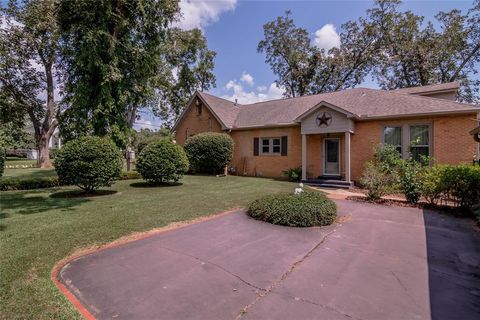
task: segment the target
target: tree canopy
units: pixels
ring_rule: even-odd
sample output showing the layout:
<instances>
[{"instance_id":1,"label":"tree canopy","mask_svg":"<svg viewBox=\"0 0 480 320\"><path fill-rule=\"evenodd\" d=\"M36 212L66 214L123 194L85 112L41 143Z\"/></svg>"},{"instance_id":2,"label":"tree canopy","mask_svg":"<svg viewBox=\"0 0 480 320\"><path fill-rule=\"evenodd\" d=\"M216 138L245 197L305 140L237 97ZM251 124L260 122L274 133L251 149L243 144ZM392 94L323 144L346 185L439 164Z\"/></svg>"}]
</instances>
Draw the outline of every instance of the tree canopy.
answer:
<instances>
[{"instance_id":1,"label":"tree canopy","mask_svg":"<svg viewBox=\"0 0 480 320\"><path fill-rule=\"evenodd\" d=\"M17 131L23 128L27 119L32 123L34 130L35 143L39 151L39 163L41 167L51 167L48 149L48 142L57 126L57 101L55 95L55 78L60 74L57 68L59 35L56 21L55 0L32 1L26 0L21 2L10 0L6 6L1 8L3 25L0 29L0 125L5 126L12 126Z\"/></svg>"},{"instance_id":2,"label":"tree canopy","mask_svg":"<svg viewBox=\"0 0 480 320\"><path fill-rule=\"evenodd\" d=\"M205 91L216 85L216 78L213 72L214 64L214 60L216 53L208 48L206 38L199 29L187 30L182 30L178 28L172 28L169 32L169 41L167 42L166 57L167 72L166 77L169 81L163 81L158 85L159 98L159 102L154 110L155 114L159 115L165 126L170 127L178 117L186 106L189 100L196 91Z\"/></svg>"},{"instance_id":3,"label":"tree canopy","mask_svg":"<svg viewBox=\"0 0 480 320\"><path fill-rule=\"evenodd\" d=\"M473 75L478 73L480 61L480 0L475 0L471 9L463 13L457 9L447 12L440 12L435 16L438 28L430 21L426 22L424 17L409 11L400 11L401 0L377 0L365 15L354 21L348 21L341 26L340 45L327 51L316 47L312 43L306 30L295 25L290 12L264 25L264 39L258 44L258 51L266 54L266 60L277 77L276 84L285 89L285 96L290 97L301 95L334 91L354 87L363 82L366 76L372 76L382 89L393 89L456 81L461 82L460 100L470 102L479 100L480 80Z\"/></svg>"},{"instance_id":4,"label":"tree canopy","mask_svg":"<svg viewBox=\"0 0 480 320\"><path fill-rule=\"evenodd\" d=\"M175 18L179 10L178 1L164 0L119 0L115 1L105 0L90 2L79 0L60 1L59 12L59 23L62 36L62 45L64 58L62 66L65 71L65 98L67 107L62 116L62 133L67 139L84 134L92 134L100 136L109 136L120 146L124 146L127 142L128 131L137 109L155 101L155 90L157 77L165 63L163 52L166 40L168 27Z\"/></svg>"}]
</instances>

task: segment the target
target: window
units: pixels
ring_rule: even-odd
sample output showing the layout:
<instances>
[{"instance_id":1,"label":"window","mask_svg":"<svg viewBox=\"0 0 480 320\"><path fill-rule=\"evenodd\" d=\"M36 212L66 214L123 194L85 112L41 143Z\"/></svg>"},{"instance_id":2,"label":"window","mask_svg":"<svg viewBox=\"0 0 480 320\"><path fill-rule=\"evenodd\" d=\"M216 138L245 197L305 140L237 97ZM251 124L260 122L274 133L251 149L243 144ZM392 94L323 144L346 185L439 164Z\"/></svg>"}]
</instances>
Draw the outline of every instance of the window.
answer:
<instances>
[{"instance_id":1,"label":"window","mask_svg":"<svg viewBox=\"0 0 480 320\"><path fill-rule=\"evenodd\" d=\"M261 153L264 154L280 154L281 152L281 139L280 137L277 137L273 138L261 138Z\"/></svg>"},{"instance_id":2,"label":"window","mask_svg":"<svg viewBox=\"0 0 480 320\"><path fill-rule=\"evenodd\" d=\"M412 158L418 161L421 161L423 157L428 157L430 153L429 148L429 125L410 125L410 149Z\"/></svg>"},{"instance_id":3,"label":"window","mask_svg":"<svg viewBox=\"0 0 480 320\"><path fill-rule=\"evenodd\" d=\"M202 106L199 102L196 106L196 109L197 115L201 115L202 113Z\"/></svg>"},{"instance_id":4,"label":"window","mask_svg":"<svg viewBox=\"0 0 480 320\"><path fill-rule=\"evenodd\" d=\"M383 130L383 142L390 145L394 146L401 155L402 153L402 128L398 126L399 127L393 127L386 126Z\"/></svg>"}]
</instances>

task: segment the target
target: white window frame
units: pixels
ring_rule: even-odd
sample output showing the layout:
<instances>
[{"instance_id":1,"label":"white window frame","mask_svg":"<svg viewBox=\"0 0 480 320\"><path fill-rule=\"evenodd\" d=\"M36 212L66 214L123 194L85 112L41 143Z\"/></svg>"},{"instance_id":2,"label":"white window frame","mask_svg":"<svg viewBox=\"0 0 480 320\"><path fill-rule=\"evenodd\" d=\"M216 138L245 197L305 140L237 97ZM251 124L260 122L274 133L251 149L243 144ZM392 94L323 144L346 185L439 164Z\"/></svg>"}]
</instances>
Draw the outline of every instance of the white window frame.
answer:
<instances>
[{"instance_id":1,"label":"white window frame","mask_svg":"<svg viewBox=\"0 0 480 320\"><path fill-rule=\"evenodd\" d=\"M433 122L417 121L419 122L414 121L410 122L399 122L385 123L381 125L381 140L382 144L385 144L384 135L384 129L387 127L401 127L401 131L402 153L401 157L404 159L408 159L411 154L410 150L411 145L410 128L412 126L419 126L423 125L428 126L428 134L429 142L428 146L426 145L420 145L418 146L428 147L429 152L428 156L432 157L433 153Z\"/></svg>"},{"instance_id":2,"label":"white window frame","mask_svg":"<svg viewBox=\"0 0 480 320\"><path fill-rule=\"evenodd\" d=\"M281 137L261 137L259 140L259 154L264 155L281 155L282 149ZM268 146L269 150L268 152L264 152L263 149L264 146L263 141L268 141ZM279 147L279 151L277 152L273 152L274 146L278 146ZM273 141L277 139L278 139L279 143L278 145L274 145L273 142Z\"/></svg>"}]
</instances>

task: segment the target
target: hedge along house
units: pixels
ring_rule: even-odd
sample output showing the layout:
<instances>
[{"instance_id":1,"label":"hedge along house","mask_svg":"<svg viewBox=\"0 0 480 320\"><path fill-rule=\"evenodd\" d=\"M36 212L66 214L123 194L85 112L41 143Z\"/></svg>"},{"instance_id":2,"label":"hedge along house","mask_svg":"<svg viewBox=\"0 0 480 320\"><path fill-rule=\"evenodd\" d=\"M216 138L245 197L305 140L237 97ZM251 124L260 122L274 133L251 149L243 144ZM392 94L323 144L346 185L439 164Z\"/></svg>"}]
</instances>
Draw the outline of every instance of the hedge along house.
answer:
<instances>
[{"instance_id":1,"label":"hedge along house","mask_svg":"<svg viewBox=\"0 0 480 320\"><path fill-rule=\"evenodd\" d=\"M293 168L302 167L302 179L310 182L331 184L334 180L347 187L361 176L365 162L372 158L374 146L383 143L394 145L405 159L411 154L418 159L422 155L434 157L437 162L453 164L472 161L479 151L478 143L473 140L470 131L476 127L480 118L480 107L454 101L459 87L457 83L442 84L389 91L363 88L241 105L209 94L196 92L174 126L177 143L183 145L188 137L201 132L225 132L231 135L235 143L234 154L230 167L231 171L239 175L274 177L283 176L283 171Z\"/></svg>"}]
</instances>

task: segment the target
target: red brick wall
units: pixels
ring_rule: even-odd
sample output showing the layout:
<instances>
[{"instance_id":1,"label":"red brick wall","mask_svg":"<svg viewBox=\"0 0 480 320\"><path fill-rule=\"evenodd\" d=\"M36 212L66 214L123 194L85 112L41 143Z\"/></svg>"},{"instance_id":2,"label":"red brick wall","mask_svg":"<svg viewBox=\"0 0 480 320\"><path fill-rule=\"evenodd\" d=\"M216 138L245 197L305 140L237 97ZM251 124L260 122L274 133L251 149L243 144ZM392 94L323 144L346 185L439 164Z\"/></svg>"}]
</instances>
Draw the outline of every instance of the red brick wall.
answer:
<instances>
[{"instance_id":1,"label":"red brick wall","mask_svg":"<svg viewBox=\"0 0 480 320\"><path fill-rule=\"evenodd\" d=\"M178 144L183 145L187 137L187 130L188 132L188 136L203 132L223 132L220 124L213 115L208 109L208 108L202 105L202 111L200 115L197 114L197 109L193 102L192 104L186 112L183 118L177 126L175 134L175 138Z\"/></svg>"}]
</instances>

